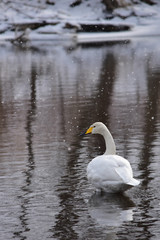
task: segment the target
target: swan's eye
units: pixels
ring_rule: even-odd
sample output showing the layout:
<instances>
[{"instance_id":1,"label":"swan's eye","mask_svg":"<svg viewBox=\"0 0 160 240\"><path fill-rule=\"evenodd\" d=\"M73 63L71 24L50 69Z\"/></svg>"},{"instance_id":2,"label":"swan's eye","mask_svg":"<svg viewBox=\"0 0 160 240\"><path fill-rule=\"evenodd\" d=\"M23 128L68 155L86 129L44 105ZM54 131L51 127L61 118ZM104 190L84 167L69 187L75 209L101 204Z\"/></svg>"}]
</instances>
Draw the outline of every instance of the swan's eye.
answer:
<instances>
[{"instance_id":1,"label":"swan's eye","mask_svg":"<svg viewBox=\"0 0 160 240\"><path fill-rule=\"evenodd\" d=\"M96 126L93 126L94 129Z\"/></svg>"}]
</instances>

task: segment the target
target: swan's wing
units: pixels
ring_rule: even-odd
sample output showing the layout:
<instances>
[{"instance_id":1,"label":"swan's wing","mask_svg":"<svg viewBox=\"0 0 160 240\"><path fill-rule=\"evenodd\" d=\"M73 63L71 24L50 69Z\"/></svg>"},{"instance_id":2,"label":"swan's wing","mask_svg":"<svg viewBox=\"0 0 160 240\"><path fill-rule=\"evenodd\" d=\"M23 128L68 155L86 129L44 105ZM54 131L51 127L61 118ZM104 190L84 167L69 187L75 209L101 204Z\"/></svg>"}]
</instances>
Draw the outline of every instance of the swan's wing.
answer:
<instances>
[{"instance_id":1,"label":"swan's wing","mask_svg":"<svg viewBox=\"0 0 160 240\"><path fill-rule=\"evenodd\" d=\"M135 186L133 185L138 185L139 183L139 181L134 179L133 176L133 172L130 164L127 160L120 156L116 155L112 155L111 157L110 155L110 159L114 160L116 164L116 166L114 168L115 171L122 180L124 183L129 184Z\"/></svg>"},{"instance_id":2,"label":"swan's wing","mask_svg":"<svg viewBox=\"0 0 160 240\"><path fill-rule=\"evenodd\" d=\"M117 167L119 168L115 168L115 170L116 172L123 181L125 183L129 185L134 186L139 185L140 181L137 180L133 178L133 175L132 170L130 164L127 166L128 165L122 166Z\"/></svg>"},{"instance_id":3,"label":"swan's wing","mask_svg":"<svg viewBox=\"0 0 160 240\"><path fill-rule=\"evenodd\" d=\"M115 168L115 170L118 175L122 180L125 184L126 183L130 182L130 181L132 177L130 174L130 170L129 172L127 167L124 166L122 167Z\"/></svg>"}]
</instances>

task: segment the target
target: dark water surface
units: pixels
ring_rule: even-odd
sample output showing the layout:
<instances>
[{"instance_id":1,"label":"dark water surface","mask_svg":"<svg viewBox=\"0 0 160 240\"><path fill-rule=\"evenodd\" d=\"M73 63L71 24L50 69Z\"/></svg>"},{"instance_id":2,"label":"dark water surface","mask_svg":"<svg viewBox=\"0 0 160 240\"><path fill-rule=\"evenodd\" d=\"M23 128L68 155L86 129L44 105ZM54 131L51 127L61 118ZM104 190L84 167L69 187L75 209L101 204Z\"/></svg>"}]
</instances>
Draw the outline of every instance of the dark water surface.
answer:
<instances>
[{"instance_id":1,"label":"dark water surface","mask_svg":"<svg viewBox=\"0 0 160 240\"><path fill-rule=\"evenodd\" d=\"M157 37L127 42L116 42L103 45L81 45L77 46L70 43L63 45L37 43L35 46L25 49L13 46L0 46L0 183L0 239L4 240L17 239L42 240L42 239L73 240L105 239L110 240L143 240L160 240L160 42ZM124 196L114 195L96 195L93 188L86 179L86 166L92 158L104 151L104 143L101 136L92 136L80 137L79 134L95 121L103 121L109 128L115 140L117 148L117 153L128 159L132 166L135 177L141 180L141 185L128 191Z\"/></svg>"}]
</instances>

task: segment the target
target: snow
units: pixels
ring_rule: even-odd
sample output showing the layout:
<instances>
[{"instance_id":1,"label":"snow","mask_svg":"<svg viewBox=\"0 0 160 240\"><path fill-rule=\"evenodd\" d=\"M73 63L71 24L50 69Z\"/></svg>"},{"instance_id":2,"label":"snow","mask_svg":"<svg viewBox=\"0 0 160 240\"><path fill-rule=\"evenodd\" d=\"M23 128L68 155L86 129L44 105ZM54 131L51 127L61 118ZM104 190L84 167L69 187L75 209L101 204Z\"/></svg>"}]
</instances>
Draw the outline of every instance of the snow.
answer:
<instances>
[{"instance_id":1,"label":"snow","mask_svg":"<svg viewBox=\"0 0 160 240\"><path fill-rule=\"evenodd\" d=\"M71 0L60 1L56 0L55 1L49 0L50 4L46 4L46 1L42 0L34 0L29 2L26 0L20 0L10 1L4 0L0 2L0 41L8 40L9 41L17 39L18 36L25 35L25 40L35 41L36 40L63 40L70 39L78 42L101 41L124 39L129 39L133 37L158 36L160 35L159 22L160 24L160 1L157 1L157 4L151 6L142 2L134 5L128 0L128 5L123 8L118 8L113 11L112 15L106 12L105 7L100 0L88 1L82 1L82 3L75 7L71 7L75 1ZM81 32L81 27L84 24L88 26L93 25L97 26L100 24L118 26L128 26L129 31L87 33ZM27 28L31 29L30 33L26 36L24 33Z\"/></svg>"},{"instance_id":2,"label":"snow","mask_svg":"<svg viewBox=\"0 0 160 240\"><path fill-rule=\"evenodd\" d=\"M157 14L157 12L154 8L153 6L153 8L149 6L146 4L143 4L139 5L135 5L135 6L131 8L132 7L121 8L115 9L113 12L113 14L119 16L123 18L127 18L128 17L132 15L130 14L132 14L138 17L144 17L153 16Z\"/></svg>"}]
</instances>

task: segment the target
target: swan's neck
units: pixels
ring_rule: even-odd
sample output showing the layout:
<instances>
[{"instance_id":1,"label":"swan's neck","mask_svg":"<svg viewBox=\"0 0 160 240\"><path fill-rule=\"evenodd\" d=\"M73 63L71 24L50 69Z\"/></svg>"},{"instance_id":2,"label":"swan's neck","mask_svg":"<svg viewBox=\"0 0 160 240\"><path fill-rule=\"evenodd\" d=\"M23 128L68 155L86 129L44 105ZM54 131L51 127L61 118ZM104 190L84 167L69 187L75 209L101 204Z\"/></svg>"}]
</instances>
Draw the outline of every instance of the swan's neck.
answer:
<instances>
[{"instance_id":1,"label":"swan's neck","mask_svg":"<svg viewBox=\"0 0 160 240\"><path fill-rule=\"evenodd\" d=\"M106 127L106 130L102 133L104 134L102 134L105 140L106 150L104 154L105 155L112 155L116 154L116 147L112 136L108 129Z\"/></svg>"}]
</instances>

